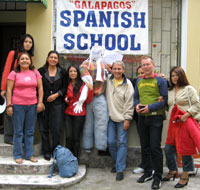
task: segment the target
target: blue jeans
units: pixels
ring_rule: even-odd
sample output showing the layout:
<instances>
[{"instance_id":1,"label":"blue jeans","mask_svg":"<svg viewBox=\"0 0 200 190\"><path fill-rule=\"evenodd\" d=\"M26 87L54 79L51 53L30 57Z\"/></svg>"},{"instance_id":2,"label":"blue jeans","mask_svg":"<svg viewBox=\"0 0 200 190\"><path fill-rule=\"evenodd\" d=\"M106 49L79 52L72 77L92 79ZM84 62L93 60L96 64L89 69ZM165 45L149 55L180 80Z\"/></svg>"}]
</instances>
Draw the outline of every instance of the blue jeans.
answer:
<instances>
[{"instance_id":1,"label":"blue jeans","mask_svg":"<svg viewBox=\"0 0 200 190\"><path fill-rule=\"evenodd\" d=\"M13 105L13 116L12 116L14 128L14 134L13 143L14 141L13 153L14 159L22 158L23 156L22 141L24 136L25 159L28 159L33 156L33 147L34 135L36 119L37 112L36 109L36 105Z\"/></svg>"},{"instance_id":2,"label":"blue jeans","mask_svg":"<svg viewBox=\"0 0 200 190\"><path fill-rule=\"evenodd\" d=\"M174 146L166 144L165 147L166 163L166 164L170 171L174 171L178 170L177 160L176 147L177 146ZM191 171L194 171L194 167L193 158L191 155L183 155L182 157L183 171L187 172Z\"/></svg>"},{"instance_id":3,"label":"blue jeans","mask_svg":"<svg viewBox=\"0 0 200 190\"><path fill-rule=\"evenodd\" d=\"M90 104L87 104L86 109L87 115L86 113L86 118L83 130L83 148L89 150L93 148L94 141L95 139L95 144L97 149L100 150L106 150L107 146L107 135L108 115L108 110L106 100L103 94L99 96L95 96Z\"/></svg>"},{"instance_id":4,"label":"blue jeans","mask_svg":"<svg viewBox=\"0 0 200 190\"><path fill-rule=\"evenodd\" d=\"M163 123L163 116L158 115L154 116L143 116L139 115L138 118L138 127L140 131L139 133L140 137L141 148L142 154L142 162L144 163L144 167L145 173L147 173L151 174L153 169L155 171L153 177L156 178L161 178L163 171L163 156L161 146L161 142Z\"/></svg>"},{"instance_id":5,"label":"blue jeans","mask_svg":"<svg viewBox=\"0 0 200 190\"><path fill-rule=\"evenodd\" d=\"M111 156L113 161L114 161L115 167L117 172L123 172L126 167L126 160L128 145L128 130L124 131L123 126L124 122L115 122L110 119L108 123L108 145ZM116 142L116 138L117 136L117 140Z\"/></svg>"}]
</instances>

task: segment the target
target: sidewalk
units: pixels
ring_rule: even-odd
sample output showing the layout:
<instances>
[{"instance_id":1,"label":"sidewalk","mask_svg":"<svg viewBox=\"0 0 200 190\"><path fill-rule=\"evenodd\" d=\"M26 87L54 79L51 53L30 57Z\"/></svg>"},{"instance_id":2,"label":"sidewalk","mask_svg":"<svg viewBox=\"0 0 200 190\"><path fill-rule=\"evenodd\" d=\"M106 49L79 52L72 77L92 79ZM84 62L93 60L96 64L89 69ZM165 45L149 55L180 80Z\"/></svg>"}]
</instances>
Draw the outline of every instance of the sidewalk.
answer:
<instances>
[{"instance_id":1,"label":"sidewalk","mask_svg":"<svg viewBox=\"0 0 200 190\"><path fill-rule=\"evenodd\" d=\"M141 174L133 174L132 171L133 168L127 168L125 172L124 180L120 181L115 181L116 174L109 173L111 168L87 168L87 173L85 179L79 183L67 188L67 190L151 190L151 186L152 180L145 183L139 184L141 183L137 183L137 179L139 178ZM200 169L199 172L196 176L190 177L190 179L188 185L181 189L188 190L199 190L200 188ZM161 190L175 190L174 185L178 182L178 178L174 180L176 181L171 181L162 183ZM167 168L164 168L164 175L168 172ZM179 172L180 174L182 170L180 168Z\"/></svg>"}]
</instances>

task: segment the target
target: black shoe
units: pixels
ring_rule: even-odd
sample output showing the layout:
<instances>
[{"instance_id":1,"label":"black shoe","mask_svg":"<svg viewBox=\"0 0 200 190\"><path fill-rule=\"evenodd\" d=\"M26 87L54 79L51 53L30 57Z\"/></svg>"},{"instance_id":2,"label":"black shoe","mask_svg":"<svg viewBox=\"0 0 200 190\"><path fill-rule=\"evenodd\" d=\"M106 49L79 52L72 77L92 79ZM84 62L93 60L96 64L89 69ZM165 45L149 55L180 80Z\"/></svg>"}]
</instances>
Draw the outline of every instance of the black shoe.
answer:
<instances>
[{"instance_id":1,"label":"black shoe","mask_svg":"<svg viewBox=\"0 0 200 190\"><path fill-rule=\"evenodd\" d=\"M139 183L143 183L152 179L152 174L145 173L136 181Z\"/></svg>"},{"instance_id":2,"label":"black shoe","mask_svg":"<svg viewBox=\"0 0 200 190\"><path fill-rule=\"evenodd\" d=\"M119 181L123 180L124 179L124 175L123 172L118 172L116 176L116 180Z\"/></svg>"},{"instance_id":3,"label":"black shoe","mask_svg":"<svg viewBox=\"0 0 200 190\"><path fill-rule=\"evenodd\" d=\"M187 186L189 179L190 178L183 179L185 178L182 178L180 179L186 182L183 184L178 183L173 187L178 188L184 188L182 187Z\"/></svg>"},{"instance_id":4,"label":"black shoe","mask_svg":"<svg viewBox=\"0 0 200 190\"><path fill-rule=\"evenodd\" d=\"M161 180L159 178L155 178L153 181L153 182L151 186L152 189L159 189L161 186Z\"/></svg>"},{"instance_id":5,"label":"black shoe","mask_svg":"<svg viewBox=\"0 0 200 190\"><path fill-rule=\"evenodd\" d=\"M107 148L104 152L104 150L98 150L98 155L101 156L110 156L109 150Z\"/></svg>"},{"instance_id":6,"label":"black shoe","mask_svg":"<svg viewBox=\"0 0 200 190\"><path fill-rule=\"evenodd\" d=\"M45 160L50 161L51 157L51 155L49 154L44 154L43 156Z\"/></svg>"},{"instance_id":7,"label":"black shoe","mask_svg":"<svg viewBox=\"0 0 200 190\"><path fill-rule=\"evenodd\" d=\"M116 173L116 169L117 168L113 167L110 172L112 173Z\"/></svg>"}]
</instances>

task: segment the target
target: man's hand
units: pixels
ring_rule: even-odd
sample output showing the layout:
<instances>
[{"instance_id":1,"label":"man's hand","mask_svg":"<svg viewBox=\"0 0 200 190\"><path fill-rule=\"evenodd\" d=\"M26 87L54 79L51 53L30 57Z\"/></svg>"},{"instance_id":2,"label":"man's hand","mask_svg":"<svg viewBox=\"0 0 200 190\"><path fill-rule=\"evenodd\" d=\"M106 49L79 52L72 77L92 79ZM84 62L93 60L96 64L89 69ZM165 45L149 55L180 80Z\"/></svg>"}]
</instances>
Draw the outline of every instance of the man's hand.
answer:
<instances>
[{"instance_id":1,"label":"man's hand","mask_svg":"<svg viewBox=\"0 0 200 190\"><path fill-rule=\"evenodd\" d=\"M149 113L148 105L144 105L138 104L136 107L137 114L138 113ZM140 110L140 106L144 106L144 108L141 108Z\"/></svg>"},{"instance_id":2,"label":"man's hand","mask_svg":"<svg viewBox=\"0 0 200 190\"><path fill-rule=\"evenodd\" d=\"M159 96L158 98L158 102L163 102L164 101L163 96Z\"/></svg>"}]
</instances>

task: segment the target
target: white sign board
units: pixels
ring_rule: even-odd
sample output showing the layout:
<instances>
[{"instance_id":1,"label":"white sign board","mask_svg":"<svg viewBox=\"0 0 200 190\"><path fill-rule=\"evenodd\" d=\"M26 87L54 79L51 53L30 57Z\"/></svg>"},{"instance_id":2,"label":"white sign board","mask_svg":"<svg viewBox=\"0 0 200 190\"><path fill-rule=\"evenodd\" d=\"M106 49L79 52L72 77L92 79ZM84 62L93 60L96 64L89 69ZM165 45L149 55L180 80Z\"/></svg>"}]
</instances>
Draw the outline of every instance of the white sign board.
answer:
<instances>
[{"instance_id":1,"label":"white sign board","mask_svg":"<svg viewBox=\"0 0 200 190\"><path fill-rule=\"evenodd\" d=\"M91 47L95 45L103 46L105 50L118 52L122 54L136 54L134 55L148 54L148 0L135 0L131 1L123 0L98 1L94 0L81 1L71 0L57 0L56 41L56 48L59 53L89 54Z\"/></svg>"}]
</instances>

